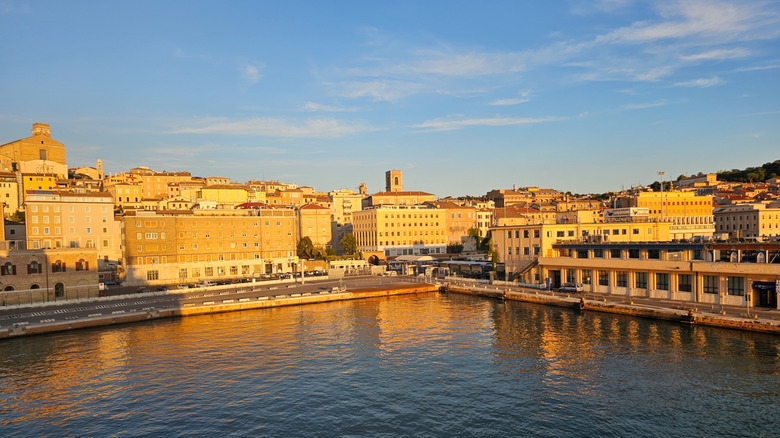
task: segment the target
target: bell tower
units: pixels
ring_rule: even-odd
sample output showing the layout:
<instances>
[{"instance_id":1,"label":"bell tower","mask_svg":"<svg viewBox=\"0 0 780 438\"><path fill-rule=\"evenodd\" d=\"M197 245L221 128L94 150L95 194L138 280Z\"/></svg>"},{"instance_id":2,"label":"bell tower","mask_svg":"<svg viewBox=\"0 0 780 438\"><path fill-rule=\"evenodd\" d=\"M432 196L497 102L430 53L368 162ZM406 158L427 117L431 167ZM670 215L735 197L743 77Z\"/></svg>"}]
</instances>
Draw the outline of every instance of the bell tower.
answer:
<instances>
[{"instance_id":1,"label":"bell tower","mask_svg":"<svg viewBox=\"0 0 780 438\"><path fill-rule=\"evenodd\" d=\"M399 192L403 191L402 175L402 171L398 170L391 170L386 172L386 192Z\"/></svg>"}]
</instances>

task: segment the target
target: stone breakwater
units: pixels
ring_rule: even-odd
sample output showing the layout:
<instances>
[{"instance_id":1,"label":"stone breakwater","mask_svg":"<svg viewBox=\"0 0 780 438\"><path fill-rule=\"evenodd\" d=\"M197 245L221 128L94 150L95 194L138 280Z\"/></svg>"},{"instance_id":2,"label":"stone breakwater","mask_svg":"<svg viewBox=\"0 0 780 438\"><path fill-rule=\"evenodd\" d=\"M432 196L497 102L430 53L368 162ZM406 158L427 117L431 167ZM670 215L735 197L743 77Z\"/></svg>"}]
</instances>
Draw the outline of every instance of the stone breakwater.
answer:
<instances>
[{"instance_id":1,"label":"stone breakwater","mask_svg":"<svg viewBox=\"0 0 780 438\"><path fill-rule=\"evenodd\" d=\"M447 285L441 287L448 292L474 295L516 301L563 307L588 311L593 311L679 322L685 324L693 324L768 333L780 335L780 321L767 319L743 318L690 310L676 309L638 304L609 303L602 300L587 299L578 297L555 296L533 292L525 292L490 290L478 287L472 288L461 286Z\"/></svg>"},{"instance_id":2,"label":"stone breakwater","mask_svg":"<svg viewBox=\"0 0 780 438\"><path fill-rule=\"evenodd\" d=\"M414 285L352 289L348 291L336 291L313 294L298 294L294 293L267 297L258 297L256 301L246 302L204 304L199 306L150 309L138 312L96 317L88 317L62 322L22 325L11 328L0 329L0 339L41 334L94 327L106 326L165 318L183 317L226 312L320 303L410 294L435 292L439 290L436 286L427 284L414 284Z\"/></svg>"}]
</instances>

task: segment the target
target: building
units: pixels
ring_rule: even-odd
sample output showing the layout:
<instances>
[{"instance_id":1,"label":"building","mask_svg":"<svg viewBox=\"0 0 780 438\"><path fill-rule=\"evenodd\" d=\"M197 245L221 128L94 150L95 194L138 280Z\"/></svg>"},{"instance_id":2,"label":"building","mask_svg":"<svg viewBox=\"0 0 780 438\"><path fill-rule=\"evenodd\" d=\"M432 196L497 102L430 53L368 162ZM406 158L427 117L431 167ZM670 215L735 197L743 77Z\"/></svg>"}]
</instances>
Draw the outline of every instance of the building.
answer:
<instances>
[{"instance_id":1,"label":"building","mask_svg":"<svg viewBox=\"0 0 780 438\"><path fill-rule=\"evenodd\" d=\"M12 169L4 169L7 171L20 172L24 174L42 174L53 175L59 178L67 178L68 174L65 151L63 144L51 138L51 130L49 124L34 123L31 137L14 141L0 146L0 161L10 163Z\"/></svg>"},{"instance_id":2,"label":"building","mask_svg":"<svg viewBox=\"0 0 780 438\"><path fill-rule=\"evenodd\" d=\"M469 240L468 231L473 228L476 228L477 222L476 208L468 206L459 205L452 202L434 201L425 204L445 211L444 217L446 237L448 244L464 244Z\"/></svg>"},{"instance_id":3,"label":"building","mask_svg":"<svg viewBox=\"0 0 780 438\"><path fill-rule=\"evenodd\" d=\"M329 193L331 200L330 213L331 211L331 224L332 246L337 253L341 253L341 240L345 235L353 232L352 218L354 213L361 210L363 195L347 189L339 189Z\"/></svg>"},{"instance_id":4,"label":"building","mask_svg":"<svg viewBox=\"0 0 780 438\"><path fill-rule=\"evenodd\" d=\"M728 234L729 238L758 240L780 235L780 202L769 203L745 203L722 206L714 208L715 232L720 235Z\"/></svg>"},{"instance_id":5,"label":"building","mask_svg":"<svg viewBox=\"0 0 780 438\"><path fill-rule=\"evenodd\" d=\"M27 194L26 231L27 247L31 249L52 248L82 248L91 250L97 254L95 267L101 280L116 280L118 267L122 262L122 248L120 223L114 216L113 197L108 193L77 193L42 191L34 191Z\"/></svg>"},{"instance_id":6,"label":"building","mask_svg":"<svg viewBox=\"0 0 780 438\"><path fill-rule=\"evenodd\" d=\"M672 223L670 230L672 239L687 239L695 237L711 237L715 231L713 212L713 197L709 195L700 196L690 191L682 191L650 192L637 192L634 196L618 199L614 207L623 208L635 207L648 209L648 216L650 220L658 220Z\"/></svg>"},{"instance_id":7,"label":"building","mask_svg":"<svg viewBox=\"0 0 780 438\"><path fill-rule=\"evenodd\" d=\"M391 170L386 172L386 192L403 192L402 171L398 170Z\"/></svg>"},{"instance_id":8,"label":"building","mask_svg":"<svg viewBox=\"0 0 780 438\"><path fill-rule=\"evenodd\" d=\"M11 215L20 210L20 196L19 185L16 174L12 172L0 172L0 203L4 205L5 214Z\"/></svg>"},{"instance_id":9,"label":"building","mask_svg":"<svg viewBox=\"0 0 780 438\"><path fill-rule=\"evenodd\" d=\"M291 209L278 209L268 208L243 210L195 210L185 213L145 212L130 213L123 218L124 257L126 262L125 284L131 285L187 283L257 277L261 275L292 271L291 258L295 256L297 241L297 224L295 211Z\"/></svg>"},{"instance_id":10,"label":"building","mask_svg":"<svg viewBox=\"0 0 780 438\"><path fill-rule=\"evenodd\" d=\"M315 204L308 204L302 206L297 209L299 229L298 232L299 239L305 237L309 237L315 248L319 248L323 249L332 247L331 222L330 208L320 206Z\"/></svg>"},{"instance_id":11,"label":"building","mask_svg":"<svg viewBox=\"0 0 780 438\"><path fill-rule=\"evenodd\" d=\"M21 241L16 245L11 245L7 241L0 245L0 294L0 303L4 306L65 300L70 299L98 297L99 291L96 251L94 249L78 248L24 249Z\"/></svg>"},{"instance_id":12,"label":"building","mask_svg":"<svg viewBox=\"0 0 780 438\"><path fill-rule=\"evenodd\" d=\"M143 189L140 183L128 182L117 182L112 184L105 186L105 190L112 195L113 199L114 205L121 208L124 211L138 209L142 209Z\"/></svg>"},{"instance_id":13,"label":"building","mask_svg":"<svg viewBox=\"0 0 780 438\"><path fill-rule=\"evenodd\" d=\"M562 282L572 282L583 283L585 292L632 297L641 297L692 302L713 306L720 305L753 306L778 309L778 279L780 275L780 243L732 243L628 242L608 242L597 243L566 242L556 244L550 256L540 257L538 269L541 278L550 280L552 287L559 287Z\"/></svg>"},{"instance_id":14,"label":"building","mask_svg":"<svg viewBox=\"0 0 780 438\"><path fill-rule=\"evenodd\" d=\"M537 267L539 257L553 257L553 245L564 242L645 242L668 241L670 224L663 222L644 222L642 223L596 223L523 225L496 227L491 228L493 248L499 255L500 261L504 263L507 279L521 278L525 283L539 283L544 278Z\"/></svg>"},{"instance_id":15,"label":"building","mask_svg":"<svg viewBox=\"0 0 780 438\"><path fill-rule=\"evenodd\" d=\"M357 242L358 250L362 252L383 252L386 257L393 257L401 255L412 255L441 254L446 253L447 237L445 218L445 211L424 205L382 205L353 213L353 232Z\"/></svg>"},{"instance_id":16,"label":"building","mask_svg":"<svg viewBox=\"0 0 780 438\"><path fill-rule=\"evenodd\" d=\"M208 185L201 188L197 193L197 199L198 203L206 201L211 201L215 203L218 208L233 208L237 205L248 202L248 187L240 184L229 184L227 185Z\"/></svg>"}]
</instances>

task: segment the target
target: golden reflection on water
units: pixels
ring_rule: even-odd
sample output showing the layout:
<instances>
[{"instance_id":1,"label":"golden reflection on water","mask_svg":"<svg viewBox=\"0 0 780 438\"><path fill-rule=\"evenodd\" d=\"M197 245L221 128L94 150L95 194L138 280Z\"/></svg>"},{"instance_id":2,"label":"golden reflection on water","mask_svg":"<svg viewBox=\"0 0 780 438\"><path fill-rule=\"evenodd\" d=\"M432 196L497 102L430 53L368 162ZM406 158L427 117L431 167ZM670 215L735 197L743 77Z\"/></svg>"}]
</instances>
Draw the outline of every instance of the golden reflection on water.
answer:
<instances>
[{"instance_id":1,"label":"golden reflection on water","mask_svg":"<svg viewBox=\"0 0 780 438\"><path fill-rule=\"evenodd\" d=\"M209 315L0 341L0 425L44 422L61 427L76 419L101 414L116 422L152 414L144 401L175 390L177 399L168 401L168 409L182 414L196 411L202 401L201 391L214 383L228 387L258 380L264 385L245 398L228 403L238 409L253 398L274 397L272 385L293 382L299 377L295 370L310 367L314 360L325 374L330 369L348 375L360 373L366 365L354 357L366 357L371 367L377 362L384 372L404 373L406 365L417 363L436 368L453 385L472 375L446 364L453 358L483 354L493 357L489 365L512 376L536 376L531 391L537 401L564 400L566 396L585 397L603 386L617 358L640 363L647 358L661 357L664 362L723 357L724 363L737 353L740 360L761 358L780 368L780 343L772 344L766 336L602 314L519 303L479 299L473 297L428 295L359 300Z\"/></svg>"}]
</instances>

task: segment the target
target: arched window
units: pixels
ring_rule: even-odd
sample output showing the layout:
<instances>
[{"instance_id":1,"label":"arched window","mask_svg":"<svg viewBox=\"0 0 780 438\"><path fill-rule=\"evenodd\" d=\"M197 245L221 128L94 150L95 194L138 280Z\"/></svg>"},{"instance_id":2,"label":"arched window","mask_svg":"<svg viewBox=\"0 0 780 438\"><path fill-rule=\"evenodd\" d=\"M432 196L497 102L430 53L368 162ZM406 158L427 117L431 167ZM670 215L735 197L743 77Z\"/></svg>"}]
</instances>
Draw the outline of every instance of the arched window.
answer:
<instances>
[{"instance_id":1,"label":"arched window","mask_svg":"<svg viewBox=\"0 0 780 438\"><path fill-rule=\"evenodd\" d=\"M36 261L32 261L27 267L28 274L38 274L42 272L41 265Z\"/></svg>"},{"instance_id":2,"label":"arched window","mask_svg":"<svg viewBox=\"0 0 780 438\"><path fill-rule=\"evenodd\" d=\"M80 259L76 264L76 271L89 270L88 263L88 261L83 260L85 259Z\"/></svg>"},{"instance_id":3,"label":"arched window","mask_svg":"<svg viewBox=\"0 0 780 438\"><path fill-rule=\"evenodd\" d=\"M63 283L56 283L54 288L55 290L55 297L59 298L60 297L64 297L64 293L65 291Z\"/></svg>"},{"instance_id":4,"label":"arched window","mask_svg":"<svg viewBox=\"0 0 780 438\"><path fill-rule=\"evenodd\" d=\"M0 266L0 275L16 275L16 266L10 263L11 262L6 262L4 265ZM13 288L9 289L13 291Z\"/></svg>"},{"instance_id":5,"label":"arched window","mask_svg":"<svg viewBox=\"0 0 780 438\"><path fill-rule=\"evenodd\" d=\"M60 260L58 260L53 263L52 264L52 272L66 272L66 267L65 263Z\"/></svg>"},{"instance_id":6,"label":"arched window","mask_svg":"<svg viewBox=\"0 0 780 438\"><path fill-rule=\"evenodd\" d=\"M2 290L7 291L12 291L15 289L11 286L7 286Z\"/></svg>"},{"instance_id":7,"label":"arched window","mask_svg":"<svg viewBox=\"0 0 780 438\"><path fill-rule=\"evenodd\" d=\"M33 289L40 289L40 286L37 284L33 284L28 288L32 290Z\"/></svg>"}]
</instances>

